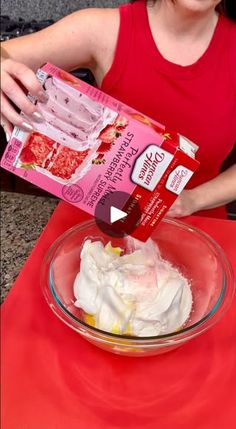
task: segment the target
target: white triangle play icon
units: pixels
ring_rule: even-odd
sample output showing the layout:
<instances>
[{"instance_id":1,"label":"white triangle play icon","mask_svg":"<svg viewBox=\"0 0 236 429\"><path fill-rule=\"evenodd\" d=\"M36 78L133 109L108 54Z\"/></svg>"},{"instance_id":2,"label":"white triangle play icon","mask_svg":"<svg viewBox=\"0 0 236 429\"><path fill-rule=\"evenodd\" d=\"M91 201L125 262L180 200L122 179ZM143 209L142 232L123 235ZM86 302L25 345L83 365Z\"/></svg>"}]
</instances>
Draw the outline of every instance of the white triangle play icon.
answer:
<instances>
[{"instance_id":1,"label":"white triangle play icon","mask_svg":"<svg viewBox=\"0 0 236 429\"><path fill-rule=\"evenodd\" d=\"M126 217L127 215L127 213L113 206L111 206L110 209L110 223L113 223L117 221Z\"/></svg>"}]
</instances>

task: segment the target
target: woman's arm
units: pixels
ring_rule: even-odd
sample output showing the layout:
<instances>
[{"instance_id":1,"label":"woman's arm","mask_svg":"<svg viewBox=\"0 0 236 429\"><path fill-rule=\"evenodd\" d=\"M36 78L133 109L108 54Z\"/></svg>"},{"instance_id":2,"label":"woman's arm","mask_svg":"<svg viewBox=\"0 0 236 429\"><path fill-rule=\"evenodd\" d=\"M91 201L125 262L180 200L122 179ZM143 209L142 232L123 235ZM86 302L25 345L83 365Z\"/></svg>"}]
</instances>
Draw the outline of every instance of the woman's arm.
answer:
<instances>
[{"instance_id":1,"label":"woman's arm","mask_svg":"<svg viewBox=\"0 0 236 429\"><path fill-rule=\"evenodd\" d=\"M213 179L190 190L184 190L169 210L168 216L175 217L181 217L188 216L198 211L214 208L224 205L236 199L236 163L234 165Z\"/></svg>"},{"instance_id":2,"label":"woman's arm","mask_svg":"<svg viewBox=\"0 0 236 429\"><path fill-rule=\"evenodd\" d=\"M119 14L117 9L86 9L72 14L62 19L53 25L33 34L10 40L1 44L1 123L5 130L6 134L11 134L12 124L29 130L30 124L25 123L21 116L15 111L15 105L29 117L38 115L34 107L26 97L25 92L29 91L33 95L41 99L43 89L39 84L34 73L43 63L50 62L68 71L81 67L89 68L100 81L112 62L119 26Z\"/></svg>"},{"instance_id":3,"label":"woman's arm","mask_svg":"<svg viewBox=\"0 0 236 429\"><path fill-rule=\"evenodd\" d=\"M96 64L96 57L97 49L102 48L102 44L106 43L104 39L109 36L109 29L114 13L114 9L84 9L71 14L52 25L38 32L10 40L2 43L1 46L4 49L3 56L11 58L13 60L24 64L35 71L43 64L47 62L51 62L61 68L70 71L79 67L84 67L93 68Z\"/></svg>"}]
</instances>

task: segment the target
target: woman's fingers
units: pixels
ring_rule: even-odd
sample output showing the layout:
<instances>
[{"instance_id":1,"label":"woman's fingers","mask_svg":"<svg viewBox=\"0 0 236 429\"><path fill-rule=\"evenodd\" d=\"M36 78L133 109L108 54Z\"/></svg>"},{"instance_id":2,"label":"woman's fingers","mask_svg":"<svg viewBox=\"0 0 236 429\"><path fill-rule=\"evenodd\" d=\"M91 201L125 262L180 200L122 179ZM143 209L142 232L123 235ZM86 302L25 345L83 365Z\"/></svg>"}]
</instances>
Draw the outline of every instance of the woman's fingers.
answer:
<instances>
[{"instance_id":1,"label":"woman's fingers","mask_svg":"<svg viewBox=\"0 0 236 429\"><path fill-rule=\"evenodd\" d=\"M37 107L31 102L25 93L24 89L32 95L42 102L46 102L48 98L43 88L36 77L33 71L23 64L14 61L10 59L6 59L2 61L1 68L2 68L1 75L1 111L6 124L6 120L10 123L18 126L25 130L29 131L33 129L31 124L31 120L40 122L44 120L42 116L37 110ZM28 118L26 119L15 110L15 106Z\"/></svg>"},{"instance_id":2,"label":"woman's fingers","mask_svg":"<svg viewBox=\"0 0 236 429\"><path fill-rule=\"evenodd\" d=\"M9 74L5 73L4 76L4 85L2 85L2 89L4 93L4 96L7 96L14 104L16 106L26 115L37 121L43 120L43 118L40 114L36 109L35 105L29 100L23 91L20 87ZM8 117L8 113L6 110L8 108L9 104L3 103L5 104L5 112L3 109L3 114L7 117Z\"/></svg>"},{"instance_id":3,"label":"woman's fingers","mask_svg":"<svg viewBox=\"0 0 236 429\"><path fill-rule=\"evenodd\" d=\"M36 77L35 73L29 68L23 64L17 62L7 58L4 62L3 67L4 71L11 75L19 81L30 93L30 94L34 96L42 102L47 102L47 97L46 93ZM6 85L4 81L4 88L2 85L2 90L5 92Z\"/></svg>"},{"instance_id":4,"label":"woman's fingers","mask_svg":"<svg viewBox=\"0 0 236 429\"><path fill-rule=\"evenodd\" d=\"M26 131L32 131L33 129L32 125L23 116L19 115L11 104L7 97L2 92L1 97L1 112L2 116L8 120L11 123L18 126Z\"/></svg>"}]
</instances>

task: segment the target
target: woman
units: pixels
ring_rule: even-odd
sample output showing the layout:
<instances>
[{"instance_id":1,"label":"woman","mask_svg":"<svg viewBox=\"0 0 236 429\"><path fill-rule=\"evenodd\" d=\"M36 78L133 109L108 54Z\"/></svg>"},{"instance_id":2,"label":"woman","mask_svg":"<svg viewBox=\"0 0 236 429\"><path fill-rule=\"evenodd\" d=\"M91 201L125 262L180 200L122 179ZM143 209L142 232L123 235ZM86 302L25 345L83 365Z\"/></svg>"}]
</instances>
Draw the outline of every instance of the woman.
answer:
<instances>
[{"instance_id":1,"label":"woman","mask_svg":"<svg viewBox=\"0 0 236 429\"><path fill-rule=\"evenodd\" d=\"M38 120L43 120L24 94L24 88L46 102L45 95L34 75L35 70L46 62L51 62L64 69L70 71L79 67L86 67L92 71L99 86L104 91L164 124L170 129L177 130L199 146L198 158L201 164L199 169L189 183L189 189L183 192L169 211L170 216L182 217L195 213L219 217L226 217L225 204L236 199L236 164L220 175L220 166L231 150L236 140L236 16L234 0L160 0L149 2L139 0L115 9L93 9L79 11L63 19L52 26L34 34L9 41L2 44L2 88L1 98L2 110L1 122L7 135L11 135L13 123L27 130L33 129L15 110L15 106Z\"/></svg>"}]
</instances>

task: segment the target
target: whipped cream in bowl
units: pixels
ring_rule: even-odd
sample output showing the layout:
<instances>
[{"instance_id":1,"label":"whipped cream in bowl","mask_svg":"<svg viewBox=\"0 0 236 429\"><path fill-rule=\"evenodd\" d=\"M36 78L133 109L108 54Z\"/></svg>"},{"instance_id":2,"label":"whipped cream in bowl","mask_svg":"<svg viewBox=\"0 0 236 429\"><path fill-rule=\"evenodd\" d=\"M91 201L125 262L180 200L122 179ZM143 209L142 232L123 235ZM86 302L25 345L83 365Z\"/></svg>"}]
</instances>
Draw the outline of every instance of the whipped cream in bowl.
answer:
<instances>
[{"instance_id":1,"label":"whipped cream in bowl","mask_svg":"<svg viewBox=\"0 0 236 429\"><path fill-rule=\"evenodd\" d=\"M120 238L112 238L99 230L94 220L81 223L73 227L60 236L50 248L45 256L41 272L41 284L44 295L51 309L60 320L96 346L113 353L130 356L147 356L167 352L180 346L213 326L224 314L232 300L234 289L232 269L222 249L205 233L178 220L163 219L149 241L143 243L130 237Z\"/></svg>"},{"instance_id":2,"label":"whipped cream in bowl","mask_svg":"<svg viewBox=\"0 0 236 429\"><path fill-rule=\"evenodd\" d=\"M76 298L75 305L85 311L85 320L93 321L93 325L102 330L117 334L147 337L170 333L180 329L189 317L192 306L192 294L189 282L179 271L161 257L157 244L150 238L145 244L127 237L126 249L129 248L130 252L125 254L122 248L113 248L110 242L105 245L100 241L86 240L82 248L80 270L75 279L74 286L74 293Z\"/></svg>"}]
</instances>

